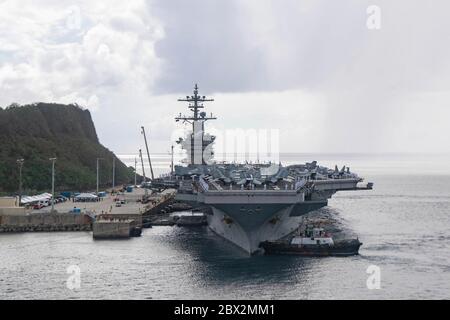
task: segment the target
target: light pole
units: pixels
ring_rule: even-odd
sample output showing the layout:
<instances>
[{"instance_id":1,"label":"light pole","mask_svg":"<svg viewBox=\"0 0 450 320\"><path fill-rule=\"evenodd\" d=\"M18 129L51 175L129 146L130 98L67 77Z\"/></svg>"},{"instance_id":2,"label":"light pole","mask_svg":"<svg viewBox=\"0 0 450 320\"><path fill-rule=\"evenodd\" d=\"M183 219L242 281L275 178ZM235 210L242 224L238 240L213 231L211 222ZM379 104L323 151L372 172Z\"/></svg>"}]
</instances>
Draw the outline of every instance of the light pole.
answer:
<instances>
[{"instance_id":1,"label":"light pole","mask_svg":"<svg viewBox=\"0 0 450 320\"><path fill-rule=\"evenodd\" d=\"M145 197L147 197L148 193L146 186L146 177L145 173L144 164L143 160L142 153L141 149L139 149L139 155L141 160L143 175L143 182L144 180L143 184L145 191Z\"/></svg>"},{"instance_id":2,"label":"light pole","mask_svg":"<svg viewBox=\"0 0 450 320\"><path fill-rule=\"evenodd\" d=\"M112 188L114 191L115 185L115 157L113 157L112 170L113 170L112 181Z\"/></svg>"},{"instance_id":3,"label":"light pole","mask_svg":"<svg viewBox=\"0 0 450 320\"><path fill-rule=\"evenodd\" d=\"M19 202L18 206L20 207L21 206L22 192L22 168L24 163L24 159L17 159L17 162L19 166Z\"/></svg>"},{"instance_id":4,"label":"light pole","mask_svg":"<svg viewBox=\"0 0 450 320\"><path fill-rule=\"evenodd\" d=\"M134 167L135 171L134 184L135 188L137 185L137 159L135 156L135 169Z\"/></svg>"},{"instance_id":5,"label":"light pole","mask_svg":"<svg viewBox=\"0 0 450 320\"><path fill-rule=\"evenodd\" d=\"M174 147L172 144L171 149L171 176L173 176L174 170Z\"/></svg>"},{"instance_id":6,"label":"light pole","mask_svg":"<svg viewBox=\"0 0 450 320\"><path fill-rule=\"evenodd\" d=\"M99 189L99 161L103 159L101 158L97 158L96 161L97 159L96 167L97 171L96 169L97 174L95 175L97 175L96 182L96 193L98 197Z\"/></svg>"},{"instance_id":7,"label":"light pole","mask_svg":"<svg viewBox=\"0 0 450 320\"><path fill-rule=\"evenodd\" d=\"M48 160L52 161L52 203L51 212L54 212L54 206L55 196L54 198L55 192L55 163L57 159L58 158L51 158Z\"/></svg>"}]
</instances>

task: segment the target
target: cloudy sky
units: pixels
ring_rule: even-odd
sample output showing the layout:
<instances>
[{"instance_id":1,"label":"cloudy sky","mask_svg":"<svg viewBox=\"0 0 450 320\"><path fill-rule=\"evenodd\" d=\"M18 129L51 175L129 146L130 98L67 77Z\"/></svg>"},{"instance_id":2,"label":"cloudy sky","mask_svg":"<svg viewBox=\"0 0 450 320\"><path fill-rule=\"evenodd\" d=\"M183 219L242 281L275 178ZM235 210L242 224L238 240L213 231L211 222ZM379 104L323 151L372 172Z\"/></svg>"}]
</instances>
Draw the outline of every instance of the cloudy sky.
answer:
<instances>
[{"instance_id":1,"label":"cloudy sky","mask_svg":"<svg viewBox=\"0 0 450 320\"><path fill-rule=\"evenodd\" d=\"M450 152L450 18L450 2L446 0L423 1L305 0L194 0L122 1L0 0L0 105L4 107L15 101L22 104L41 101L69 103L76 102L91 110L102 143L117 153L133 153L143 145L139 127L145 124L150 139L152 152L167 152L176 126L172 118L187 108L175 100L190 93L195 82L203 93L216 99L207 110L215 113L220 119L208 127L219 131L228 128L280 130L280 151L291 152ZM367 8L375 4L380 10L379 29L367 28L374 25L374 11Z\"/></svg>"}]
</instances>

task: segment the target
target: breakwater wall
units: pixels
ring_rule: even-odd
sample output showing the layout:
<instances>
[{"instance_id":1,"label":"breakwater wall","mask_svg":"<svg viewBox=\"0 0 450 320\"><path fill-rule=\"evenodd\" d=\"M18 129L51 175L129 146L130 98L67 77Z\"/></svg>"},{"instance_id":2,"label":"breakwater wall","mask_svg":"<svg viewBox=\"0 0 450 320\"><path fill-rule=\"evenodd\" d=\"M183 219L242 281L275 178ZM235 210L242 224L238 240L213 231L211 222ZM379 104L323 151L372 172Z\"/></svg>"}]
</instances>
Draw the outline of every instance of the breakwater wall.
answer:
<instances>
[{"instance_id":1,"label":"breakwater wall","mask_svg":"<svg viewBox=\"0 0 450 320\"><path fill-rule=\"evenodd\" d=\"M73 231L92 231L92 220L89 216L80 214L54 213L35 213L37 214L21 215L0 215L0 233L11 232L50 232Z\"/></svg>"}]
</instances>

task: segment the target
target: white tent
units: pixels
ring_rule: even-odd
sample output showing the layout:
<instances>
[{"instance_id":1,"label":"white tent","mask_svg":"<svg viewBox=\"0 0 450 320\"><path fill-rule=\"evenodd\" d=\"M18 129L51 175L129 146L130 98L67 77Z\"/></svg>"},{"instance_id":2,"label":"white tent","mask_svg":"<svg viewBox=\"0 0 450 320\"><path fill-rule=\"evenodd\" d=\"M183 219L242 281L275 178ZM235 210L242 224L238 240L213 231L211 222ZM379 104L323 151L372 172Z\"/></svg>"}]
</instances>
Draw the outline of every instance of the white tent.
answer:
<instances>
[{"instance_id":1,"label":"white tent","mask_svg":"<svg viewBox=\"0 0 450 320\"><path fill-rule=\"evenodd\" d=\"M87 193L82 193L78 195L74 198L77 199L89 199L89 200L93 199L97 199L98 197L98 196L93 194Z\"/></svg>"},{"instance_id":2,"label":"white tent","mask_svg":"<svg viewBox=\"0 0 450 320\"><path fill-rule=\"evenodd\" d=\"M39 195L33 196L26 196L22 197L21 203L24 204L28 204L40 201L47 201L51 199L52 197L52 195L48 193L44 193Z\"/></svg>"}]
</instances>

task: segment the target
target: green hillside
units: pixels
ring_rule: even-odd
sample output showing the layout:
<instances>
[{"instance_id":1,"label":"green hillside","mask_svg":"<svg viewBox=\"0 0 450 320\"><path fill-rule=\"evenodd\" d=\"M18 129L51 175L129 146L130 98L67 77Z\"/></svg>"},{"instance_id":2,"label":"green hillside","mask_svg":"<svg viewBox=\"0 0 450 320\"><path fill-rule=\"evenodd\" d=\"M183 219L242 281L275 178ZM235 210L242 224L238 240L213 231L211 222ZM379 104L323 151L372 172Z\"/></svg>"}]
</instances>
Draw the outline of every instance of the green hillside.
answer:
<instances>
[{"instance_id":1,"label":"green hillside","mask_svg":"<svg viewBox=\"0 0 450 320\"><path fill-rule=\"evenodd\" d=\"M100 163L100 185L105 186L111 186L112 180L112 165L114 154L99 143L95 128L89 111L74 105L67 105L39 103L25 106L13 105L4 109L0 108L0 192L7 193L14 193L18 191L19 172L16 160L20 158L25 159L23 170L23 188L29 192L51 190L51 163L48 158L57 157L55 185L57 191L70 190L83 190L96 189L96 158L104 158ZM116 157L116 184L132 182L135 176L132 168L128 168Z\"/></svg>"}]
</instances>

